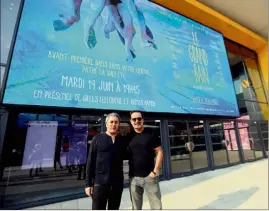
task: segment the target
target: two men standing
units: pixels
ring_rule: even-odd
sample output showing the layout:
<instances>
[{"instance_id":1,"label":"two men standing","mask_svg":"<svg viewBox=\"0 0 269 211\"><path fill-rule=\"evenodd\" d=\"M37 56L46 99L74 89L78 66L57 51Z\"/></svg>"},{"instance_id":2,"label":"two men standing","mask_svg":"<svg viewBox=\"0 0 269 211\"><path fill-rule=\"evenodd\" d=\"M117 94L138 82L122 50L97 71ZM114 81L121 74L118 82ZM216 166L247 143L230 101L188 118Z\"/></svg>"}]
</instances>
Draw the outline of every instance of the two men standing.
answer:
<instances>
[{"instance_id":1,"label":"two men standing","mask_svg":"<svg viewBox=\"0 0 269 211\"><path fill-rule=\"evenodd\" d=\"M162 209L161 194L157 176L161 167L163 156L160 139L147 131L144 127L144 120L141 112L136 111L131 113L131 123L134 129L125 137L121 137L118 133L120 118L116 113L112 113L107 116L106 121L107 131L96 136L94 138L91 145L87 163L87 174L85 184L86 186L85 191L88 196L92 197L93 201L92 205L92 209L107 209L119 209L120 205L123 188L123 160L128 158L129 162L130 192L133 209L142 209L143 201L143 194L145 190L148 197L151 209ZM156 161L154 163L155 152L157 154Z\"/></svg>"}]
</instances>

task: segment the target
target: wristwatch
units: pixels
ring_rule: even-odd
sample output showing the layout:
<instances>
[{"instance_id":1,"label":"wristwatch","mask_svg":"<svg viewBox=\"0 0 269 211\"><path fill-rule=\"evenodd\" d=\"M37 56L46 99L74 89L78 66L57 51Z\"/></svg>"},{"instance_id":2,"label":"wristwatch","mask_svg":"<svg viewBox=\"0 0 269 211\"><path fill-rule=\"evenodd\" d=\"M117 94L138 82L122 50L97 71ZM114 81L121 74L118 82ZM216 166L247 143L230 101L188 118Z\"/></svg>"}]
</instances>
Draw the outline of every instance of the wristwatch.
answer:
<instances>
[{"instance_id":1,"label":"wristwatch","mask_svg":"<svg viewBox=\"0 0 269 211\"><path fill-rule=\"evenodd\" d=\"M158 175L153 171L151 172L155 175Z\"/></svg>"}]
</instances>

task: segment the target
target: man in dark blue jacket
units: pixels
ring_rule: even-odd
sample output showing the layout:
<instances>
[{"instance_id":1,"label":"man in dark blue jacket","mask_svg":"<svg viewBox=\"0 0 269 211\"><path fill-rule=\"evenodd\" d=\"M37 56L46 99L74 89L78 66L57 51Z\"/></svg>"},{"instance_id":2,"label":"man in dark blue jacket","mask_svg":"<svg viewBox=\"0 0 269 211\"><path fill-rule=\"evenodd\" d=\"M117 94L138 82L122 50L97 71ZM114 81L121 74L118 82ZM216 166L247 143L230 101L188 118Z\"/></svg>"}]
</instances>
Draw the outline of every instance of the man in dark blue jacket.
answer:
<instances>
[{"instance_id":1,"label":"man in dark blue jacket","mask_svg":"<svg viewBox=\"0 0 269 211\"><path fill-rule=\"evenodd\" d=\"M107 206L108 210L118 210L120 206L123 188L123 159L126 154L126 150L127 144L123 141L122 137L118 135L118 131L119 127L120 119L119 115L115 113L110 113L106 118L106 122L107 132L99 134L94 137L91 144L87 162L86 170L85 191L88 196L93 198L92 208L94 210L105 210Z\"/></svg>"}]
</instances>

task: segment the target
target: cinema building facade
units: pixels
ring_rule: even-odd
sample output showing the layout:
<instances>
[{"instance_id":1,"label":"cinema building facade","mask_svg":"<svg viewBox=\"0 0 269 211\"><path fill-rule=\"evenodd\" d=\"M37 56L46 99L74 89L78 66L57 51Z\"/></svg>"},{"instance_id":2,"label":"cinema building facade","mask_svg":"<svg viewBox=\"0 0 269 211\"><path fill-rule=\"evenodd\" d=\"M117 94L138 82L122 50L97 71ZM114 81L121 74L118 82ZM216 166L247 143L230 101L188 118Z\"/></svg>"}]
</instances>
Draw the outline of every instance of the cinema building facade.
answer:
<instances>
[{"instance_id":1,"label":"cinema building facade","mask_svg":"<svg viewBox=\"0 0 269 211\"><path fill-rule=\"evenodd\" d=\"M67 27L57 14L65 13L69 5L64 8L56 1L46 1L47 7L42 0L20 0L13 4L11 0L4 0L2 11L6 16L7 23L1 21L4 33L1 43L1 105L0 109L1 125L0 141L1 169L1 208L8 209L27 208L84 197L84 168L88 150L93 136L105 131L105 116L115 110L122 118L119 131L123 136L130 131L129 110L142 110L146 126L161 139L165 155L160 175L160 180L168 180L248 162L268 158L268 42L261 37L197 1L170 1L154 0L155 3L142 0L136 2L139 14L143 16L147 26L146 33L149 38L142 40L149 47L141 48L140 31L136 21L133 22L136 30L133 40L134 51L126 57L120 30L112 32L105 39L106 31L99 19L106 20L107 14L105 10L96 22L95 35L85 44L83 40L83 29L81 21ZM128 162L124 162L125 185L128 186ZM84 8L88 2L81 4L81 20L87 12ZM34 8L38 5L43 11L40 16ZM123 18L124 25L128 24Z\"/></svg>"}]
</instances>

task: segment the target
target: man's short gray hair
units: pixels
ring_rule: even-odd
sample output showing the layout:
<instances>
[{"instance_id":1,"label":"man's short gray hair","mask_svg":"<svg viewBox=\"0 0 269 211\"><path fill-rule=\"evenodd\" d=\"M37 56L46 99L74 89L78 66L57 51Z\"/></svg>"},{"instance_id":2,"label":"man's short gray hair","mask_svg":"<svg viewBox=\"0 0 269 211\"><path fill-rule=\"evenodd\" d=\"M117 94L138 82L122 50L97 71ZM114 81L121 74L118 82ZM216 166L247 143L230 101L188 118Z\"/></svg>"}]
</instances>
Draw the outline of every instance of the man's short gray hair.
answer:
<instances>
[{"instance_id":1,"label":"man's short gray hair","mask_svg":"<svg viewBox=\"0 0 269 211\"><path fill-rule=\"evenodd\" d=\"M118 118L119 122L121 121L120 117L117 113L113 112L111 113L109 113L106 117L105 122L107 123L109 119L109 118L113 116Z\"/></svg>"}]
</instances>

